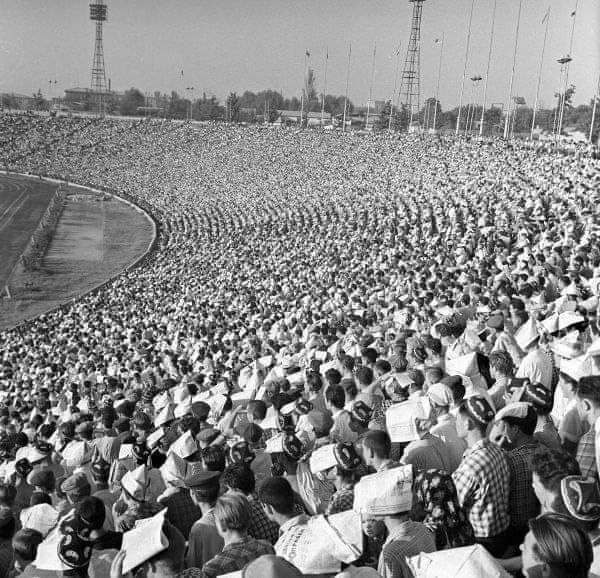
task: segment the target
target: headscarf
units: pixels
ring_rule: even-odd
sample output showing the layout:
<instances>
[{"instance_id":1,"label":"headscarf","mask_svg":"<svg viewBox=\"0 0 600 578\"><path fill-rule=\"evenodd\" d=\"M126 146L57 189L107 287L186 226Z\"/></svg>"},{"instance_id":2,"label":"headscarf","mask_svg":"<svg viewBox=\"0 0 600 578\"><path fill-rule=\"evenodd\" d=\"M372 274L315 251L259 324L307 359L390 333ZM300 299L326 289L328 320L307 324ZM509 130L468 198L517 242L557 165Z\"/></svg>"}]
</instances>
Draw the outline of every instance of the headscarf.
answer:
<instances>
[{"instance_id":1,"label":"headscarf","mask_svg":"<svg viewBox=\"0 0 600 578\"><path fill-rule=\"evenodd\" d=\"M474 533L466 515L459 506L457 492L451 476L443 471L433 469L421 472L415 477L413 488L417 504L413 511L413 517L417 517L423 524L435 534L436 544L438 550L460 547L474 544Z\"/></svg>"}]
</instances>

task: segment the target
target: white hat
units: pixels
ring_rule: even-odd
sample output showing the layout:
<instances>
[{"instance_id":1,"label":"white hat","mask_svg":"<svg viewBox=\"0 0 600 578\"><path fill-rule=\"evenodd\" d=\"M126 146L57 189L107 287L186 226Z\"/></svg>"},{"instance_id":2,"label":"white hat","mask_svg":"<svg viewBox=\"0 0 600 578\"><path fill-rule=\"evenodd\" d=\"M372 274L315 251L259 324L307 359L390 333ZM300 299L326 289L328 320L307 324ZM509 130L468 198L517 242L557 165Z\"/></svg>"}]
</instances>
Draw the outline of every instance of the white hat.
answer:
<instances>
[{"instance_id":1,"label":"white hat","mask_svg":"<svg viewBox=\"0 0 600 578\"><path fill-rule=\"evenodd\" d=\"M413 478L413 465L406 465L393 468L363 477L356 485L354 491L354 511L361 515L382 516L393 515L411 511L413 498L412 488Z\"/></svg>"},{"instance_id":2,"label":"white hat","mask_svg":"<svg viewBox=\"0 0 600 578\"><path fill-rule=\"evenodd\" d=\"M161 474L165 484L169 484L184 487L183 481L187 474L187 468L188 464L175 453L170 452L164 464L160 468Z\"/></svg>"},{"instance_id":3,"label":"white hat","mask_svg":"<svg viewBox=\"0 0 600 578\"><path fill-rule=\"evenodd\" d=\"M427 395L432 403L438 406L451 406L453 403L453 396L452 389L448 386L442 383L433 383L427 391Z\"/></svg>"},{"instance_id":4,"label":"white hat","mask_svg":"<svg viewBox=\"0 0 600 578\"><path fill-rule=\"evenodd\" d=\"M523 350L527 349L539 336L539 334L536 323L534 319L530 317L517 331L514 336L515 339L520 348Z\"/></svg>"},{"instance_id":5,"label":"white hat","mask_svg":"<svg viewBox=\"0 0 600 578\"><path fill-rule=\"evenodd\" d=\"M180 418L189 413L191 413L192 409L192 401L189 396L182 401L178 403L174 410L174 418Z\"/></svg>"},{"instance_id":6,"label":"white hat","mask_svg":"<svg viewBox=\"0 0 600 578\"><path fill-rule=\"evenodd\" d=\"M530 407L531 407L529 403L519 401L508 404L496 413L495 418L494 418L496 422L501 420L506 417L514 417L518 419L522 419L526 417L528 413Z\"/></svg>"},{"instance_id":7,"label":"white hat","mask_svg":"<svg viewBox=\"0 0 600 578\"><path fill-rule=\"evenodd\" d=\"M20 516L21 525L23 529L28 528L39 531L42 535L45 538L50 531L56 526L59 518L59 512L50 505L45 503L42 503L32 506L21 511Z\"/></svg>"},{"instance_id":8,"label":"white hat","mask_svg":"<svg viewBox=\"0 0 600 578\"><path fill-rule=\"evenodd\" d=\"M450 375L456 375L472 377L479 375L479 369L477 361L477 356L474 352L446 361L446 372Z\"/></svg>"},{"instance_id":9,"label":"white hat","mask_svg":"<svg viewBox=\"0 0 600 578\"><path fill-rule=\"evenodd\" d=\"M558 321L558 329L562 331L563 330L571 326L582 322L584 319L581 315L573 311L565 311L560 313Z\"/></svg>"},{"instance_id":10,"label":"white hat","mask_svg":"<svg viewBox=\"0 0 600 578\"><path fill-rule=\"evenodd\" d=\"M160 412L154 420L154 426L158 428L167 423L175 419L175 415L173 409L173 404L169 403L164 406Z\"/></svg>"},{"instance_id":11,"label":"white hat","mask_svg":"<svg viewBox=\"0 0 600 578\"><path fill-rule=\"evenodd\" d=\"M483 576L487 578L510 578L510 576L488 552L482 545L475 545L428 553L423 552L416 556L408 557L407 561L413 576L417 578L479 578Z\"/></svg>"},{"instance_id":12,"label":"white hat","mask_svg":"<svg viewBox=\"0 0 600 578\"><path fill-rule=\"evenodd\" d=\"M184 459L194 454L198 449L197 443L192 434L189 430L183 434L173 443L169 449L169 451L177 454L180 458Z\"/></svg>"},{"instance_id":13,"label":"white hat","mask_svg":"<svg viewBox=\"0 0 600 578\"><path fill-rule=\"evenodd\" d=\"M547 333L551 334L557 332L559 329L559 315L556 313L551 314L551 315L540 322L540 325Z\"/></svg>"},{"instance_id":14,"label":"white hat","mask_svg":"<svg viewBox=\"0 0 600 578\"><path fill-rule=\"evenodd\" d=\"M84 441L73 441L64 448L62 452L62 457L67 467L78 467L90 461L91 460L92 452L90 446Z\"/></svg>"},{"instance_id":15,"label":"white hat","mask_svg":"<svg viewBox=\"0 0 600 578\"><path fill-rule=\"evenodd\" d=\"M129 471L121 478L120 483L122 488L137 501L144 501L146 497L146 493L150 484L150 480L147 474L147 468L143 465L141 465L132 471Z\"/></svg>"},{"instance_id":16,"label":"white hat","mask_svg":"<svg viewBox=\"0 0 600 578\"><path fill-rule=\"evenodd\" d=\"M168 391L163 391L155 396L152 401L152 405L154 406L155 411L159 411L166 406L171 402L171 397Z\"/></svg>"}]
</instances>

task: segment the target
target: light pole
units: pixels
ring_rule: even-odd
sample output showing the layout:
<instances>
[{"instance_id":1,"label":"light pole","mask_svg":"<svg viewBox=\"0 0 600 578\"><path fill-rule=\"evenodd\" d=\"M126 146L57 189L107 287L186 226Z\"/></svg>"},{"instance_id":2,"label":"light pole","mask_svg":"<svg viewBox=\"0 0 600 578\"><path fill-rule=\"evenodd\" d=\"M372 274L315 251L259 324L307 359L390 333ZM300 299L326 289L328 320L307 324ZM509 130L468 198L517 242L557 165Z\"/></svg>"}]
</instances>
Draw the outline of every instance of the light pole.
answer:
<instances>
[{"instance_id":1,"label":"light pole","mask_svg":"<svg viewBox=\"0 0 600 578\"><path fill-rule=\"evenodd\" d=\"M562 130L562 115L564 108L564 104L567 86L567 73L568 66L572 59L569 55L568 55L557 60L560 65L560 75L557 106L554 119L553 128L555 139L560 137Z\"/></svg>"},{"instance_id":2,"label":"light pole","mask_svg":"<svg viewBox=\"0 0 600 578\"><path fill-rule=\"evenodd\" d=\"M438 68L437 82L436 87L435 104L433 120L433 130L436 131L437 112L439 100L439 94L440 82L442 66L443 50L444 46L444 33L442 33L442 37L440 43L440 50Z\"/></svg>"},{"instance_id":3,"label":"light pole","mask_svg":"<svg viewBox=\"0 0 600 578\"><path fill-rule=\"evenodd\" d=\"M193 94L195 89L196 88L192 86L190 87L186 87L186 91L190 94L192 95L188 98L190 98L189 111L189 120L191 123L192 119L192 110Z\"/></svg>"},{"instance_id":4,"label":"light pole","mask_svg":"<svg viewBox=\"0 0 600 578\"><path fill-rule=\"evenodd\" d=\"M459 106L457 119L456 124L455 135L458 136L459 134L463 100L465 80L466 80L466 73L469 56L472 22L474 6L474 0L472 0L471 4L468 27L466 48L465 53L464 65L461 85Z\"/></svg>"},{"instance_id":5,"label":"light pole","mask_svg":"<svg viewBox=\"0 0 600 578\"><path fill-rule=\"evenodd\" d=\"M484 122L484 115L486 103L488 86L489 73L492 53L494 36L495 26L495 21L497 4L497 0L494 0L490 38L486 71L485 78L483 99L480 123L479 134L481 138L483 136Z\"/></svg>"},{"instance_id":6,"label":"light pole","mask_svg":"<svg viewBox=\"0 0 600 578\"><path fill-rule=\"evenodd\" d=\"M596 92L594 98L594 102L592 110L592 114L591 118L589 134L589 142L592 143L593 130L596 113L597 106L600 95L600 75L599 75L597 87Z\"/></svg>"},{"instance_id":7,"label":"light pole","mask_svg":"<svg viewBox=\"0 0 600 578\"><path fill-rule=\"evenodd\" d=\"M472 89L471 93L472 97L472 111L470 116L467 120L467 125L465 133L472 131L472 127L474 120L476 111L475 92L476 87L478 82L482 80L482 75L475 75L470 78L472 82Z\"/></svg>"},{"instance_id":8,"label":"light pole","mask_svg":"<svg viewBox=\"0 0 600 578\"><path fill-rule=\"evenodd\" d=\"M509 132L509 119L511 112L511 107L513 90L513 86L516 64L517 51L522 7L522 0L519 0L519 4L515 36L515 41L513 55L513 60L511 72L509 88L508 107L505 119L504 133L503 137L507 140Z\"/></svg>"},{"instance_id":9,"label":"light pole","mask_svg":"<svg viewBox=\"0 0 600 578\"><path fill-rule=\"evenodd\" d=\"M530 140L533 140L533 136L534 132L537 109L538 104L542 70L544 57L547 38L549 21L550 13L550 6L545 15L543 22L545 21L545 29L543 42L538 73L536 92L535 101L534 103L532 119L530 135Z\"/></svg>"}]
</instances>

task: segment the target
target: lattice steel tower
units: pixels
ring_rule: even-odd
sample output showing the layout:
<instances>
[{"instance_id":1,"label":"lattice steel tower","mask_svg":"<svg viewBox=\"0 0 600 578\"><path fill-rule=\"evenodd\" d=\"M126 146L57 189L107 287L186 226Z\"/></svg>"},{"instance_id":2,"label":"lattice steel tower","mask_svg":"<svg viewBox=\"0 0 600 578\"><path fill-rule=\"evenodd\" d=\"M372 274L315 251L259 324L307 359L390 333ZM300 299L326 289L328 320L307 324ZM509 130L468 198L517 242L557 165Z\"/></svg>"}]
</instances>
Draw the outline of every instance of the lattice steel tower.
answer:
<instances>
[{"instance_id":1,"label":"lattice steel tower","mask_svg":"<svg viewBox=\"0 0 600 578\"><path fill-rule=\"evenodd\" d=\"M107 19L107 8L103 0L100 0L90 5L90 18L96 25L94 54L93 59L92 68L91 89L96 93L95 97L97 100L99 114L103 114L104 109L103 104L103 96L107 89L106 75L103 48L103 24Z\"/></svg>"},{"instance_id":2,"label":"lattice steel tower","mask_svg":"<svg viewBox=\"0 0 600 578\"><path fill-rule=\"evenodd\" d=\"M399 94L400 98L400 103L405 106L408 114L408 126L410 126L414 117L418 118L420 107L420 51L421 23L423 3L426 0L409 0L413 5L411 32L403 69Z\"/></svg>"}]
</instances>

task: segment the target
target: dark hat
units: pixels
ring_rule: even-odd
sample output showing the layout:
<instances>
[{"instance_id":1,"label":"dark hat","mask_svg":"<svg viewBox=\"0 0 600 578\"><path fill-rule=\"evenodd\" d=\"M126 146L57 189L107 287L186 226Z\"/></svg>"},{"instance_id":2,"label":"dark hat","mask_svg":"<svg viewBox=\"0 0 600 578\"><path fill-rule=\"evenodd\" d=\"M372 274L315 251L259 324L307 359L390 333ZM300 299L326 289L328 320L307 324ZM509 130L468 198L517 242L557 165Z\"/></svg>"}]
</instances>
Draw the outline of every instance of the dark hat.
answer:
<instances>
[{"instance_id":1,"label":"dark hat","mask_svg":"<svg viewBox=\"0 0 600 578\"><path fill-rule=\"evenodd\" d=\"M70 568L84 568L89 565L92 552L92 542L83 539L75 532L62 534L58 546L58 556L61 562Z\"/></svg>"},{"instance_id":2,"label":"dark hat","mask_svg":"<svg viewBox=\"0 0 600 578\"><path fill-rule=\"evenodd\" d=\"M479 395L475 395L465 399L465 406L471 418L483 425L486 425L494 419L495 413L487 399L484 397Z\"/></svg>"},{"instance_id":3,"label":"dark hat","mask_svg":"<svg viewBox=\"0 0 600 578\"><path fill-rule=\"evenodd\" d=\"M32 471L33 467L27 458L23 458L16 461L15 466L15 470L18 475L23 478L26 478L31 471Z\"/></svg>"},{"instance_id":4,"label":"dark hat","mask_svg":"<svg viewBox=\"0 0 600 578\"><path fill-rule=\"evenodd\" d=\"M597 481L592 478L586 478L582 476L567 476L561 480L561 494L565 505L570 514L578 520L588 522L600 520L600 488Z\"/></svg>"},{"instance_id":5,"label":"dark hat","mask_svg":"<svg viewBox=\"0 0 600 578\"><path fill-rule=\"evenodd\" d=\"M283 442L283 452L291 459L296 461L299 460L302 455L303 448L302 443L294 434L288 434L284 435Z\"/></svg>"},{"instance_id":6,"label":"dark hat","mask_svg":"<svg viewBox=\"0 0 600 578\"><path fill-rule=\"evenodd\" d=\"M338 443L334 449L334 454L339 466L347 470L352 470L360 466L361 460L353 444L345 443Z\"/></svg>"},{"instance_id":7,"label":"dark hat","mask_svg":"<svg viewBox=\"0 0 600 578\"><path fill-rule=\"evenodd\" d=\"M313 408L313 404L309 401L303 398L298 398L296 401L296 410L299 414L304 415L308 414Z\"/></svg>"},{"instance_id":8,"label":"dark hat","mask_svg":"<svg viewBox=\"0 0 600 578\"><path fill-rule=\"evenodd\" d=\"M537 409L544 411L550 411L553 406L553 395L550 390L540 383L527 383L525 387L523 401L529 402Z\"/></svg>"},{"instance_id":9,"label":"dark hat","mask_svg":"<svg viewBox=\"0 0 600 578\"><path fill-rule=\"evenodd\" d=\"M107 476L110 471L111 465L102 458L98 458L98 459L94 461L91 467L91 472L93 477L98 479L102 479Z\"/></svg>"},{"instance_id":10,"label":"dark hat","mask_svg":"<svg viewBox=\"0 0 600 578\"><path fill-rule=\"evenodd\" d=\"M75 433L82 434L92 435L93 433L94 428L92 422L88 421L85 421L76 426Z\"/></svg>"},{"instance_id":11,"label":"dark hat","mask_svg":"<svg viewBox=\"0 0 600 578\"><path fill-rule=\"evenodd\" d=\"M194 490L218 486L219 482L220 472L206 471L195 471L185 478L184 481L185 486Z\"/></svg>"},{"instance_id":12,"label":"dark hat","mask_svg":"<svg viewBox=\"0 0 600 578\"><path fill-rule=\"evenodd\" d=\"M291 414L279 414L277 420L278 424L278 428L280 431L292 433L295 431L295 425Z\"/></svg>"},{"instance_id":13,"label":"dark hat","mask_svg":"<svg viewBox=\"0 0 600 578\"><path fill-rule=\"evenodd\" d=\"M248 464L252 462L255 458L255 454L252 450L249 445L246 441L241 441L234 444L230 449L229 455L232 463L243 463Z\"/></svg>"},{"instance_id":14,"label":"dark hat","mask_svg":"<svg viewBox=\"0 0 600 578\"><path fill-rule=\"evenodd\" d=\"M351 415L353 419L366 426L371 419L372 414L372 410L364 401L360 400L352 404L351 409Z\"/></svg>"}]
</instances>

